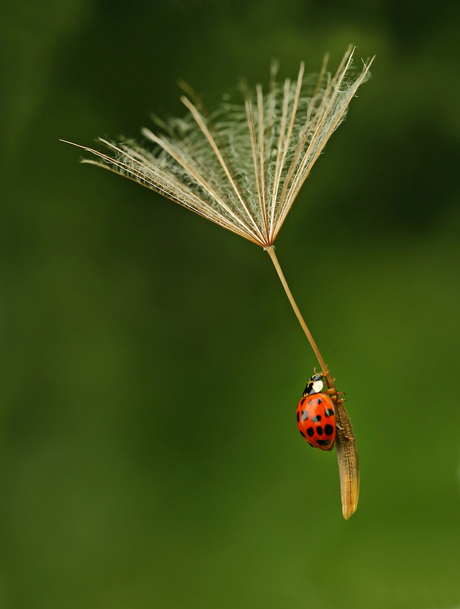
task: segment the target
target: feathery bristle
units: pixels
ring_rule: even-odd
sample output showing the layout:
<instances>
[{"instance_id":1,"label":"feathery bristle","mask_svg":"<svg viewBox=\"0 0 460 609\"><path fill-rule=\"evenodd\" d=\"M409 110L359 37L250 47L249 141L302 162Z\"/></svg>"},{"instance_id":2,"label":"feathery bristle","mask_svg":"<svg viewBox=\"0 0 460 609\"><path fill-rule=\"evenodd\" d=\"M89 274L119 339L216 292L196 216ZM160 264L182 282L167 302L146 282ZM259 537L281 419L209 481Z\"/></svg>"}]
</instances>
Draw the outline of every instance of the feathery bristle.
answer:
<instances>
[{"instance_id":1,"label":"feathery bristle","mask_svg":"<svg viewBox=\"0 0 460 609\"><path fill-rule=\"evenodd\" d=\"M265 248L273 243L299 191L330 136L345 117L348 105L358 88L368 76L372 60L365 63L360 75L349 77L354 49L349 47L334 77L327 72L327 56L319 75L304 76L303 62L296 82L276 82L277 64L272 62L270 90L265 95L260 84L252 91L245 90L245 102L223 102L212 115L208 114L198 97L187 85L182 86L194 103L185 96L181 98L190 113L180 119L175 118L163 123L165 135L156 135L148 129L142 129L143 135L155 145L152 152L134 142L115 144L100 139L114 154L110 156L87 147L78 146L99 157L99 161L89 160L84 161L110 169L128 177L188 208L211 221Z\"/></svg>"}]
</instances>

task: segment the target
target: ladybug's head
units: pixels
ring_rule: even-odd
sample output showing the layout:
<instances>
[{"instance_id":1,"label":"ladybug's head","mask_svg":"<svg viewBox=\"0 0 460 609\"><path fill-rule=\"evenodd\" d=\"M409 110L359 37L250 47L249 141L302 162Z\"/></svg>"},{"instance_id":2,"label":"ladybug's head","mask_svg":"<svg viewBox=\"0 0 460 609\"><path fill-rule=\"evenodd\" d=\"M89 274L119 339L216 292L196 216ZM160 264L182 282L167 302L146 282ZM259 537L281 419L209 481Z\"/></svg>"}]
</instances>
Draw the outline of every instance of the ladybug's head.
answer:
<instances>
[{"instance_id":1,"label":"ladybug's head","mask_svg":"<svg viewBox=\"0 0 460 609\"><path fill-rule=\"evenodd\" d=\"M321 392L324 384L323 379L323 375L320 373L313 375L309 380L304 391L303 396L307 396Z\"/></svg>"}]
</instances>

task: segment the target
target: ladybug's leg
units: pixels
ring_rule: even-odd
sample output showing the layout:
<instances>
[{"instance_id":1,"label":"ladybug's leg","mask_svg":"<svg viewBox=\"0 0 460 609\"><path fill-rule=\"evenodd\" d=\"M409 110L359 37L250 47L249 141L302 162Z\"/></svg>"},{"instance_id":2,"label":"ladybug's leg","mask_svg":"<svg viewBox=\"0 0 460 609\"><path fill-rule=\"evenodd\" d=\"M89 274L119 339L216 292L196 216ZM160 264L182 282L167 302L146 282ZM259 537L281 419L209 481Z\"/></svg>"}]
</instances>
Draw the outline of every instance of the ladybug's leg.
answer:
<instances>
[{"instance_id":1,"label":"ladybug's leg","mask_svg":"<svg viewBox=\"0 0 460 609\"><path fill-rule=\"evenodd\" d=\"M346 439L353 442L356 442L356 439L348 436L344 434L343 434ZM343 432L345 430L338 424L336 424L336 428Z\"/></svg>"},{"instance_id":2,"label":"ladybug's leg","mask_svg":"<svg viewBox=\"0 0 460 609\"><path fill-rule=\"evenodd\" d=\"M348 401L347 400L343 398L339 398L336 396L330 396L331 401L335 404L333 405L337 405L338 402L342 403L346 401Z\"/></svg>"},{"instance_id":3,"label":"ladybug's leg","mask_svg":"<svg viewBox=\"0 0 460 609\"><path fill-rule=\"evenodd\" d=\"M332 390L334 389L331 389L324 391L330 398L333 402L335 405L338 401L342 402L346 401L346 399L338 396L341 395L345 395L345 393L343 392L339 392Z\"/></svg>"}]
</instances>

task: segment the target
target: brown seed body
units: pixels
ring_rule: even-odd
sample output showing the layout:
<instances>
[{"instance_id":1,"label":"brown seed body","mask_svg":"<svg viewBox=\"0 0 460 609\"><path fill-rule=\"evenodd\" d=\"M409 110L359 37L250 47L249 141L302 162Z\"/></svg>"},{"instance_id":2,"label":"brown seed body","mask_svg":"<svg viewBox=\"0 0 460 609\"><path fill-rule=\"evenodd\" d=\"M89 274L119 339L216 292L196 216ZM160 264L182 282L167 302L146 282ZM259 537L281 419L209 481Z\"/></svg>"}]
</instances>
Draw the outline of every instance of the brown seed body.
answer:
<instances>
[{"instance_id":1,"label":"brown seed body","mask_svg":"<svg viewBox=\"0 0 460 609\"><path fill-rule=\"evenodd\" d=\"M344 518L348 520L352 514L356 511L358 504L360 485L359 458L355 438L349 416L341 400L337 400L335 408L337 425L336 442L335 441L340 479L342 507L342 511Z\"/></svg>"}]
</instances>

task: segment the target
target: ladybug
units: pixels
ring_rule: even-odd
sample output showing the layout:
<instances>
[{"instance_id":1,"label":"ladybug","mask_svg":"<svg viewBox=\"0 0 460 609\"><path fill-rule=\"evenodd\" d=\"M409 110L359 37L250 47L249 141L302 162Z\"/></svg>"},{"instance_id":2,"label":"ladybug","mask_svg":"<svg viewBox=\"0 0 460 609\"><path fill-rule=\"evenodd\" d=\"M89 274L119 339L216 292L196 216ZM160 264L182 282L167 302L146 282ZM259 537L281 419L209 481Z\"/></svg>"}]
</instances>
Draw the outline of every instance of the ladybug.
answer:
<instances>
[{"instance_id":1,"label":"ladybug","mask_svg":"<svg viewBox=\"0 0 460 609\"><path fill-rule=\"evenodd\" d=\"M335 442L336 430L336 423L334 405L329 395L321 392L323 388L323 374L319 373L314 375L310 378L304 391L302 398L298 404L296 413L298 429L310 446L329 451L333 448Z\"/></svg>"}]
</instances>

